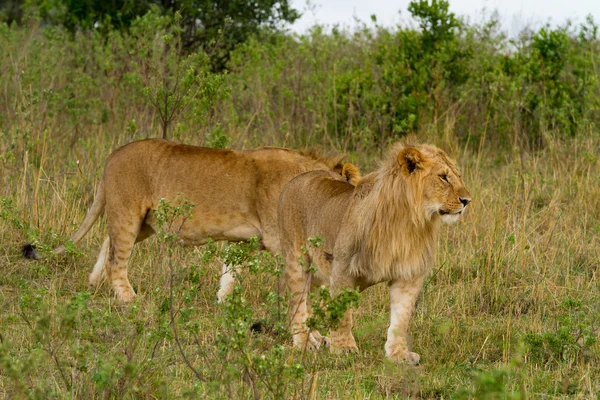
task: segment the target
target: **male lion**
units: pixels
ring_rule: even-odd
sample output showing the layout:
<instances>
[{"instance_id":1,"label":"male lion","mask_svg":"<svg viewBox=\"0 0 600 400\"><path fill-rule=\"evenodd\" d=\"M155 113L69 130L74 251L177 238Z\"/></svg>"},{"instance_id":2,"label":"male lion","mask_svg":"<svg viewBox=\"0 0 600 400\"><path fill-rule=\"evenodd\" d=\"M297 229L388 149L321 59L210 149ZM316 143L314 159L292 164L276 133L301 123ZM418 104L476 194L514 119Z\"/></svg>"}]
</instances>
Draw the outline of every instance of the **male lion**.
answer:
<instances>
[{"instance_id":1,"label":"male lion","mask_svg":"<svg viewBox=\"0 0 600 400\"><path fill-rule=\"evenodd\" d=\"M311 153L270 147L241 151L205 148L152 139L133 142L118 149L108 156L103 175L98 187L94 201L82 224L70 240L77 243L84 237L104 209L106 213L108 232L89 280L90 285L96 285L105 269L117 297L123 301L130 301L135 295L127 277L127 263L134 244L151 236L157 229L157 222L154 214L161 198L171 203L184 199L194 204L193 215L182 224L178 234L182 242L192 244L204 244L209 237L215 240L242 241L254 236L260 237L262 245L270 252L279 252L277 224L277 203L282 187L294 177L307 171L324 169L346 174L339 157L321 157ZM231 288L231 271L224 265L224 275L230 275L221 281L223 286L218 298L223 298ZM25 245L23 252L26 257L38 258L37 254ZM65 250L63 245L53 251L58 254Z\"/></svg>"},{"instance_id":2,"label":"male lion","mask_svg":"<svg viewBox=\"0 0 600 400\"><path fill-rule=\"evenodd\" d=\"M311 333L305 325L309 313L308 292L312 287L330 284L333 296L346 288L364 289L380 282L388 282L390 289L391 317L385 348L387 357L395 361L406 360L413 364L419 363L419 355L409 351L406 338L409 319L426 275L431 270L439 221L450 223L457 221L471 200L470 194L465 188L455 164L441 149L430 145L409 145L395 144L388 157L377 170L363 177L356 186L347 183L339 175L326 171L307 172L295 178L283 188L278 208L281 248L286 264L285 280L292 295L290 307L292 333L295 347L318 348L323 339L317 332ZM352 325L351 310L347 310L338 328L330 332L330 351L335 352L356 351L357 347L351 331ZM302 252L308 239L319 235L323 239L322 246ZM310 272L305 268L312 263L317 269Z\"/></svg>"}]
</instances>

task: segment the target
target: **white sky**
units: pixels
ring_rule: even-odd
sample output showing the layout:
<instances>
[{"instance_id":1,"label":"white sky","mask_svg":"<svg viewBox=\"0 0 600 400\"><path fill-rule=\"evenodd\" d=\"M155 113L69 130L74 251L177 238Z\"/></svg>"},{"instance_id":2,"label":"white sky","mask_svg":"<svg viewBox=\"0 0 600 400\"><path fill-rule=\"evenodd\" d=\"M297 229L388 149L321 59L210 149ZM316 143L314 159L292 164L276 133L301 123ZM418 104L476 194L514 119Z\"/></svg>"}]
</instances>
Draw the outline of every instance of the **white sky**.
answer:
<instances>
[{"instance_id":1,"label":"white sky","mask_svg":"<svg viewBox=\"0 0 600 400\"><path fill-rule=\"evenodd\" d=\"M592 14L596 23L600 23L600 0L450 0L450 10L458 16L467 16L473 21L480 21L484 11L489 16L494 9L499 12L503 28L511 35L516 33L526 26L539 27L548 21L555 25L562 25L569 18L575 22L583 22L588 14ZM375 14L380 25L391 26L409 20L410 14L407 9L410 0L309 0L308 10L306 0L292 0L293 7L303 12L303 17L292 26L293 31L303 33L308 28L316 23L331 25L338 23L342 26L354 27L354 17L358 17L361 21L370 22L370 15Z\"/></svg>"}]
</instances>

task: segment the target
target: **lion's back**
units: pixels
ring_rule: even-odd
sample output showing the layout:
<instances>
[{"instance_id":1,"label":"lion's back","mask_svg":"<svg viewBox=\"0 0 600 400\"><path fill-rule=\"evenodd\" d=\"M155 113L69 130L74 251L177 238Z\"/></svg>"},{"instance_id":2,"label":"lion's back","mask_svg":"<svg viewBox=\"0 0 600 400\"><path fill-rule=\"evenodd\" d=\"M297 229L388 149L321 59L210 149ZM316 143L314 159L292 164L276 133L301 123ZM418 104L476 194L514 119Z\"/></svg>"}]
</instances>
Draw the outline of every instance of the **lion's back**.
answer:
<instances>
[{"instance_id":1,"label":"lion's back","mask_svg":"<svg viewBox=\"0 0 600 400\"><path fill-rule=\"evenodd\" d=\"M332 245L354 190L354 186L346 181L341 175L326 171L310 171L296 177L285 186L280 197L278 211L279 217L280 235L282 246L287 247L305 244L307 239L315 236L319 236Z\"/></svg>"}]
</instances>

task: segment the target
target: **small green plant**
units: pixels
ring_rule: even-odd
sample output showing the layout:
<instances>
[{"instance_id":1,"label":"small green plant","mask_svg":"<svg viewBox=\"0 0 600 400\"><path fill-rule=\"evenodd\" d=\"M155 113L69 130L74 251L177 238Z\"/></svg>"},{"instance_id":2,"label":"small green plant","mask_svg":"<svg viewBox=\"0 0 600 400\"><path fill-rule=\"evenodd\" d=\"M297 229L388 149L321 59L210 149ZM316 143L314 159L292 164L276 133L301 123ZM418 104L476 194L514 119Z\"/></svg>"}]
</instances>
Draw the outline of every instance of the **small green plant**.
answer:
<instances>
[{"instance_id":1,"label":"small green plant","mask_svg":"<svg viewBox=\"0 0 600 400\"><path fill-rule=\"evenodd\" d=\"M192 217L192 213L194 204L186 200L179 193L179 198L175 201L177 205L172 205L163 198L159 199L159 204L157 209L154 213L159 229L159 238L165 241L170 242L174 241L181 230L185 222Z\"/></svg>"},{"instance_id":2,"label":"small green plant","mask_svg":"<svg viewBox=\"0 0 600 400\"><path fill-rule=\"evenodd\" d=\"M225 133L221 126L216 126L209 134L206 138L205 145L206 147L215 148L227 148L231 140L231 137Z\"/></svg>"},{"instance_id":3,"label":"small green plant","mask_svg":"<svg viewBox=\"0 0 600 400\"><path fill-rule=\"evenodd\" d=\"M474 390L462 390L457 393L455 397L462 399L506 399L515 400L522 399L522 396L517 392L512 392L507 387L513 378L512 373L508 370L504 368L473 372Z\"/></svg>"},{"instance_id":4,"label":"small green plant","mask_svg":"<svg viewBox=\"0 0 600 400\"><path fill-rule=\"evenodd\" d=\"M577 362L578 360L585 361L592 352L593 347L597 343L598 327L598 314L592 311L584 309L582 301L568 297L563 301L560 314L556 316L556 326L554 330L537 333L529 332L525 334L524 341L528 348L528 354L534 361L543 363L550 366L566 362L570 364Z\"/></svg>"},{"instance_id":5,"label":"small green plant","mask_svg":"<svg viewBox=\"0 0 600 400\"><path fill-rule=\"evenodd\" d=\"M310 330L319 330L327 333L331 329L336 329L341 321L345 313L349 308L358 306L360 298L360 292L356 289L344 289L333 298L328 287L320 287L315 294L311 292L312 316L307 319L307 325Z\"/></svg>"},{"instance_id":6,"label":"small green plant","mask_svg":"<svg viewBox=\"0 0 600 400\"><path fill-rule=\"evenodd\" d=\"M0 219L4 219L12 225L17 229L21 230L25 228L25 224L24 223L19 216L19 212L12 199L8 197L4 198L0 198Z\"/></svg>"},{"instance_id":7,"label":"small green plant","mask_svg":"<svg viewBox=\"0 0 600 400\"><path fill-rule=\"evenodd\" d=\"M516 353L509 363L505 364L498 368L484 369L476 368L471 370L472 388L463 388L458 390L453 397L460 399L507 399L512 400L527 399L526 391L523 385L523 359L521 355L523 351L523 346L521 342ZM518 390L510 389L517 386Z\"/></svg>"}]
</instances>

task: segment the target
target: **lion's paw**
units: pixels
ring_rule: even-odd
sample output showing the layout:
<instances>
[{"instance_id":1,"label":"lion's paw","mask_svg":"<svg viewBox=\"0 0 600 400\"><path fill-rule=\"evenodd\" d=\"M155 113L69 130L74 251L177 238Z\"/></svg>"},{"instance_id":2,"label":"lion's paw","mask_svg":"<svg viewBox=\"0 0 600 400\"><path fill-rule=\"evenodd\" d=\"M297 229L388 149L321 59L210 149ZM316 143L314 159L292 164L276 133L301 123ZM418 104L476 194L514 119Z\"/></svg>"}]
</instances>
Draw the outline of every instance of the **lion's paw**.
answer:
<instances>
[{"instance_id":1,"label":"lion's paw","mask_svg":"<svg viewBox=\"0 0 600 400\"><path fill-rule=\"evenodd\" d=\"M420 361L420 356L418 353L412 352L407 352L406 357L406 361L413 365L419 365Z\"/></svg>"},{"instance_id":2,"label":"lion's paw","mask_svg":"<svg viewBox=\"0 0 600 400\"><path fill-rule=\"evenodd\" d=\"M399 363L407 363L411 365L419 365L420 361L420 356L418 353L407 351L404 347L396 349L395 351L386 351L387 358L394 362Z\"/></svg>"},{"instance_id":3,"label":"lion's paw","mask_svg":"<svg viewBox=\"0 0 600 400\"><path fill-rule=\"evenodd\" d=\"M226 297L227 297L230 293L232 291L227 288L220 288L217 294L217 303L222 303L224 302Z\"/></svg>"},{"instance_id":4,"label":"lion's paw","mask_svg":"<svg viewBox=\"0 0 600 400\"><path fill-rule=\"evenodd\" d=\"M354 339L352 336L345 338L338 338L330 340L330 349L331 353L336 354L341 354L354 353L358 351L358 348Z\"/></svg>"},{"instance_id":5,"label":"lion's paw","mask_svg":"<svg viewBox=\"0 0 600 400\"><path fill-rule=\"evenodd\" d=\"M331 340L328 338L330 337L321 335L318 331L314 330L316 331L311 331L311 335L313 335L314 339L320 343L320 345L324 345L329 348Z\"/></svg>"},{"instance_id":6,"label":"lion's paw","mask_svg":"<svg viewBox=\"0 0 600 400\"><path fill-rule=\"evenodd\" d=\"M304 333L293 334L293 342L295 347L301 350L307 349L308 350L318 350L321 346L323 342L322 337L318 332L316 332L318 336L314 336L313 332L309 333L303 332Z\"/></svg>"}]
</instances>

